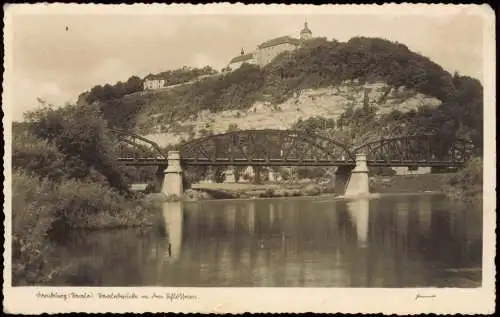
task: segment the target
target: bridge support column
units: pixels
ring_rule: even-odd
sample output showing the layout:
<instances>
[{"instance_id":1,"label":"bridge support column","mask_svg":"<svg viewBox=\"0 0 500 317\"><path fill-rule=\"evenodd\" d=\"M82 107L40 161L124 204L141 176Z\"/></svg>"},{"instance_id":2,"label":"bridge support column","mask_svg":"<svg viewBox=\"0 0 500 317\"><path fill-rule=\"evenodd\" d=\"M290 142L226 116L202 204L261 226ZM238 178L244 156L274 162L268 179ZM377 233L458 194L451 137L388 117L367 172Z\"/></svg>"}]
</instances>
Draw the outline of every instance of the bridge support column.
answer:
<instances>
[{"instance_id":1,"label":"bridge support column","mask_svg":"<svg viewBox=\"0 0 500 317\"><path fill-rule=\"evenodd\" d=\"M180 153L177 151L168 151L168 165L164 172L164 180L162 186L162 192L168 196L174 195L179 196L183 195L182 169L180 163Z\"/></svg>"},{"instance_id":2,"label":"bridge support column","mask_svg":"<svg viewBox=\"0 0 500 317\"><path fill-rule=\"evenodd\" d=\"M346 190L345 195L347 196L358 195L369 194L369 178L368 173L367 158L365 154L356 154L356 167L352 170L351 174Z\"/></svg>"}]
</instances>

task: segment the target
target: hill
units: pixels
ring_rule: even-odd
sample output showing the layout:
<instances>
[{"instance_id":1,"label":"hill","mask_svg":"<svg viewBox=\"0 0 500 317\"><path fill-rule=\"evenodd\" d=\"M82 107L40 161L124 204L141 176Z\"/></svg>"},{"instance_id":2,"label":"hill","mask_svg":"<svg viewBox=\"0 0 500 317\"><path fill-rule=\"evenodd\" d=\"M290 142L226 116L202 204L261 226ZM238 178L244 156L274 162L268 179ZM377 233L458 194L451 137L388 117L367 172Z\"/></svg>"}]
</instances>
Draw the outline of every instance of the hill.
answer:
<instances>
[{"instance_id":1,"label":"hill","mask_svg":"<svg viewBox=\"0 0 500 317\"><path fill-rule=\"evenodd\" d=\"M288 128L299 120L314 116L321 116L338 120L344 113L368 104L381 114L397 110L403 112L429 107L435 109L433 127L452 120L448 129L453 131L464 130L475 135L482 134L482 86L477 80L456 74L452 75L427 58L409 50L405 45L377 38L356 37L346 42L316 38L308 41L298 50L281 54L265 67L244 64L237 70L202 79L189 84L159 91L134 93L104 100L91 100L98 103L110 125L130 129L149 135L164 145L203 134L221 132L232 124L242 128L261 128L265 127Z\"/></svg>"}]
</instances>

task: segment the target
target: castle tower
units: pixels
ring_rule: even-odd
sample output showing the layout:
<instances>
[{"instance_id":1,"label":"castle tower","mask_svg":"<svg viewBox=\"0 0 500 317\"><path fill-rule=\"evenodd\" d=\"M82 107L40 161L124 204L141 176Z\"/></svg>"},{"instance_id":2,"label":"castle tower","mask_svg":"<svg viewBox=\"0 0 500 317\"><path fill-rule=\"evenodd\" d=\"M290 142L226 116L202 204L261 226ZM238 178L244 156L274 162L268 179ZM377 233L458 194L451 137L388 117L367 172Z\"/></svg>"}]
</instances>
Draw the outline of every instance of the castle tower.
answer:
<instances>
[{"instance_id":1,"label":"castle tower","mask_svg":"<svg viewBox=\"0 0 500 317\"><path fill-rule=\"evenodd\" d=\"M312 38L312 32L308 27L308 25L307 20L304 24L304 28L301 30L300 35L300 39L303 40L308 40Z\"/></svg>"}]
</instances>

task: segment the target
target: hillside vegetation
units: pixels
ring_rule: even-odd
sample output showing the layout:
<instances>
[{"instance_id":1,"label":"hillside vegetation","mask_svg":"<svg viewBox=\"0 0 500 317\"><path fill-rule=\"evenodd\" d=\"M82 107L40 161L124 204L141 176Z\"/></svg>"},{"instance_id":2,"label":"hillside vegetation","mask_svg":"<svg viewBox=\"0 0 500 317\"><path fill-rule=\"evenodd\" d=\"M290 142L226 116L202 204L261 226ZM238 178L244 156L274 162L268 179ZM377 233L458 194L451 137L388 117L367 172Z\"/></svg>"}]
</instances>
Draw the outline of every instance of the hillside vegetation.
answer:
<instances>
[{"instance_id":1,"label":"hillside vegetation","mask_svg":"<svg viewBox=\"0 0 500 317\"><path fill-rule=\"evenodd\" d=\"M118 98L96 100L110 125L130 129L135 129L142 133L163 132L173 131L194 137L199 134L200 125L183 124L189 120L201 122L217 113L228 113L226 122L242 116L242 124L252 119L241 115L260 104L280 112L278 105L291 108L290 102L282 104L291 98L295 98L294 114L281 108L282 113L265 114L269 119L290 116L288 122L327 112L329 106L320 100L312 106L306 102L300 102L300 95L306 91L332 87L339 89L349 83L356 83L355 87L340 95L346 100L352 99L352 108L361 107L360 98L354 98L355 90L360 94L366 84L383 83L377 93L377 103L386 98L393 98L386 106L389 113L391 103L397 109L397 94L411 93L423 96L414 108L430 106L436 108L431 115L426 109L426 119L433 128L444 126L448 133L466 135L480 145L482 133L482 87L478 80L457 74L451 75L429 59L411 51L405 45L376 38L355 37L347 42L329 41L322 38L312 39L296 51L283 53L263 68L247 64L234 71L203 79L192 84L177 87L164 91L138 93ZM352 113L353 109L335 109L332 103L331 108L336 111L330 117L339 118L344 111ZM205 129L214 130L210 124Z\"/></svg>"}]
</instances>

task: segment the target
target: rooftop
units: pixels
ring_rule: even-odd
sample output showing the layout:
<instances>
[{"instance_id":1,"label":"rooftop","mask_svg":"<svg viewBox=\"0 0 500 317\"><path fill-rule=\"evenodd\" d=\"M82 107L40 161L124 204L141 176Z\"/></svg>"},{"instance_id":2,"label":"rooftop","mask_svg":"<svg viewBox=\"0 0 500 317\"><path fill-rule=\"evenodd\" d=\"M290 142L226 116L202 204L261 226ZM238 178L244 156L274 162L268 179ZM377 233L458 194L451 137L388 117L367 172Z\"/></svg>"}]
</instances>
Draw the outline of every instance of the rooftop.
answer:
<instances>
[{"instance_id":1,"label":"rooftop","mask_svg":"<svg viewBox=\"0 0 500 317\"><path fill-rule=\"evenodd\" d=\"M307 21L306 23L305 21L304 27L301 31L300 33L302 34L309 33L307 34L312 34L312 32L308 27Z\"/></svg>"},{"instance_id":2,"label":"rooftop","mask_svg":"<svg viewBox=\"0 0 500 317\"><path fill-rule=\"evenodd\" d=\"M300 43L301 42L297 39L293 38L289 36L280 36L282 37L275 38L262 43L257 47L260 49L288 43L289 44L295 45L299 45Z\"/></svg>"},{"instance_id":3,"label":"rooftop","mask_svg":"<svg viewBox=\"0 0 500 317\"><path fill-rule=\"evenodd\" d=\"M165 79L165 78L159 75L154 74L150 74L148 75L143 79L146 80L158 80Z\"/></svg>"},{"instance_id":4,"label":"rooftop","mask_svg":"<svg viewBox=\"0 0 500 317\"><path fill-rule=\"evenodd\" d=\"M247 54L245 54L237 56L232 59L231 59L230 63L233 63L245 61L253 58L253 54L251 53Z\"/></svg>"}]
</instances>

